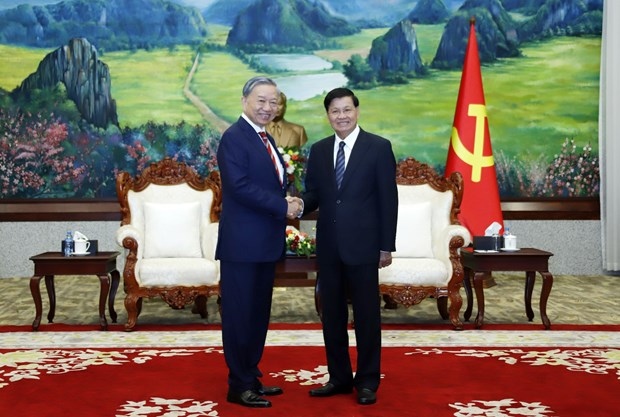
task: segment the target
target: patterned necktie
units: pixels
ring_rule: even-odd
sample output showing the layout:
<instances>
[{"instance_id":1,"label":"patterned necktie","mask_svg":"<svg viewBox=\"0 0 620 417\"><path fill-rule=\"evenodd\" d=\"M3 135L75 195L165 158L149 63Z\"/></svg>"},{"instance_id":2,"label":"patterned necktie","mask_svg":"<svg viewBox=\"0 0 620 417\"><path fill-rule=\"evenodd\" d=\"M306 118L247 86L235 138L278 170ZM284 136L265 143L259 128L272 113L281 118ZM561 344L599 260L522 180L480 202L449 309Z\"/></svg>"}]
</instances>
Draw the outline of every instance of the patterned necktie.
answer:
<instances>
[{"instance_id":1,"label":"patterned necktie","mask_svg":"<svg viewBox=\"0 0 620 417\"><path fill-rule=\"evenodd\" d=\"M339 148L337 154L335 168L335 173L338 190L340 188L344 174L345 170L345 160L344 149L345 143L342 139L339 144Z\"/></svg>"},{"instance_id":2,"label":"patterned necktie","mask_svg":"<svg viewBox=\"0 0 620 417\"><path fill-rule=\"evenodd\" d=\"M266 132L262 131L258 132L269 154L277 174L278 174L279 179L281 184L282 184L282 178L278 169L278 167L275 156L269 143L268 138Z\"/></svg>"}]
</instances>

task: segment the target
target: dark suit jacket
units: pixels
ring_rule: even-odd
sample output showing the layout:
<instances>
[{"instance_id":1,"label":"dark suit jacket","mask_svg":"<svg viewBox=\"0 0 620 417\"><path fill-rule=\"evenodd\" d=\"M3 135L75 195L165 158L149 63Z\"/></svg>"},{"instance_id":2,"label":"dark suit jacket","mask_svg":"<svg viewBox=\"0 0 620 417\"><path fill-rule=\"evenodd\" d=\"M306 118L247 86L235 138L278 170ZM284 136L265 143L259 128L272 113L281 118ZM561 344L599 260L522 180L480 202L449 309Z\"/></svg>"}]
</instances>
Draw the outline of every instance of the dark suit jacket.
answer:
<instances>
[{"instance_id":1,"label":"dark suit jacket","mask_svg":"<svg viewBox=\"0 0 620 417\"><path fill-rule=\"evenodd\" d=\"M304 214L319 208L316 233L317 241L317 251L319 262L331 259L339 253L343 262L352 265L378 262L380 250L394 252L398 206L398 195L395 181L396 161L389 140L361 130L352 150L346 169L340 190L337 189L334 168L334 134L312 145L309 156L305 183L306 191L303 195L304 205Z\"/></svg>"},{"instance_id":2,"label":"dark suit jacket","mask_svg":"<svg viewBox=\"0 0 620 417\"><path fill-rule=\"evenodd\" d=\"M219 234L216 251L216 259L237 262L275 262L283 256L285 249L285 235L287 207L285 186L281 185L270 157L260 138L249 123L241 117L224 132L220 142L217 155L222 181L222 211L219 223ZM278 152L276 152L284 168L284 162ZM274 147L274 138L268 137Z\"/></svg>"}]
</instances>

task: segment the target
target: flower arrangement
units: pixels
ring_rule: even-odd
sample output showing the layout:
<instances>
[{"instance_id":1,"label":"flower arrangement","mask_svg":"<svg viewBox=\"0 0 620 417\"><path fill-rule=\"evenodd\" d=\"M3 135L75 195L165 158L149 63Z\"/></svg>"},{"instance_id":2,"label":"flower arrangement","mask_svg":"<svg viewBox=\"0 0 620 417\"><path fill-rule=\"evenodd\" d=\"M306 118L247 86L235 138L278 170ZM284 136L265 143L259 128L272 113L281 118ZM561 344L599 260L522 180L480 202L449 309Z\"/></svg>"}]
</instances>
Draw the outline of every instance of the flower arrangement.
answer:
<instances>
[{"instance_id":1,"label":"flower arrangement","mask_svg":"<svg viewBox=\"0 0 620 417\"><path fill-rule=\"evenodd\" d=\"M299 194L302 190L303 186L302 184L305 171L305 166L306 158L299 147L278 147L278 150L282 156L285 163L285 167L288 185L293 187Z\"/></svg>"},{"instance_id":2,"label":"flower arrangement","mask_svg":"<svg viewBox=\"0 0 620 417\"><path fill-rule=\"evenodd\" d=\"M298 229L292 226L287 226L286 231L286 249L288 254L293 254L301 256L306 256L308 257L316 252L316 241L314 237L310 237L307 233L299 231Z\"/></svg>"}]
</instances>

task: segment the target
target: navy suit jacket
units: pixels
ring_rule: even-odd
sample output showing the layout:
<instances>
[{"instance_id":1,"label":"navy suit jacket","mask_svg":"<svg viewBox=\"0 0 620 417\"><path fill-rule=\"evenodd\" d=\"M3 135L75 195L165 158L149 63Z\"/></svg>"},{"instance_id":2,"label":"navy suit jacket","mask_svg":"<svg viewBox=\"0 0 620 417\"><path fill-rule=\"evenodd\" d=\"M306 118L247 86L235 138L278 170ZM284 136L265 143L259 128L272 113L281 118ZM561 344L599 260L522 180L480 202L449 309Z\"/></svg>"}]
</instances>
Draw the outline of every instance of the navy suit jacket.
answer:
<instances>
[{"instance_id":1,"label":"navy suit jacket","mask_svg":"<svg viewBox=\"0 0 620 417\"><path fill-rule=\"evenodd\" d=\"M231 125L223 134L218 149L217 156L222 182L222 210L219 223L219 233L216 251L216 259L235 262L275 262L285 254L285 236L287 204L284 198L286 194L285 171L281 183L269 155L256 131L244 118L240 117L237 122ZM283 167L284 163L280 154L275 151ZM274 139L269 135L270 144L275 147Z\"/></svg>"},{"instance_id":2,"label":"navy suit jacket","mask_svg":"<svg viewBox=\"0 0 620 417\"><path fill-rule=\"evenodd\" d=\"M319 262L332 260L339 255L343 262L352 265L378 263L380 250L394 252L398 209L398 196L395 179L396 163L390 141L361 129L350 156L340 189L337 188L334 167L334 151L335 135L330 136L319 141L312 146L309 155L305 185L306 191L303 195L305 214L319 208L316 233L317 241L317 251Z\"/></svg>"}]
</instances>

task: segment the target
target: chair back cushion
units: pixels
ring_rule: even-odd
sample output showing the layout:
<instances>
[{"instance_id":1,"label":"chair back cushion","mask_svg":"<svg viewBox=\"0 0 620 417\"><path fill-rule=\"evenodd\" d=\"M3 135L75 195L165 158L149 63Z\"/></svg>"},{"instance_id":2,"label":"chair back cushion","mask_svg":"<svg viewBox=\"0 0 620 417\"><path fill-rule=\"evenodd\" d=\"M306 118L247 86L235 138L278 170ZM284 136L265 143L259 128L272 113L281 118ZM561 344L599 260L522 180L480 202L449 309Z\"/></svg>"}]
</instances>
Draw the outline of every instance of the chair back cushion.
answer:
<instances>
[{"instance_id":1,"label":"chair back cushion","mask_svg":"<svg viewBox=\"0 0 620 417\"><path fill-rule=\"evenodd\" d=\"M423 202L408 204L399 203L396 242L396 251L392 256L399 257L422 258L429 258L433 257L431 239L431 205L428 200Z\"/></svg>"},{"instance_id":2,"label":"chair back cushion","mask_svg":"<svg viewBox=\"0 0 620 417\"><path fill-rule=\"evenodd\" d=\"M200 232L201 228L201 218L200 201L186 203L160 203L144 202L144 217L145 229L144 238L145 242L144 253L144 258L195 258L203 256L201 246Z\"/></svg>"},{"instance_id":3,"label":"chair back cushion","mask_svg":"<svg viewBox=\"0 0 620 417\"><path fill-rule=\"evenodd\" d=\"M201 244L203 240L201 234L211 222L210 216L213 199L213 192L210 188L204 191L195 190L185 183L173 185L162 185L150 184L143 190L138 192L130 190L127 197L131 213L131 225L137 229L144 237L144 244L139 247L138 257L153 258L179 257L183 258L194 257L202 257L205 251Z\"/></svg>"},{"instance_id":4,"label":"chair back cushion","mask_svg":"<svg viewBox=\"0 0 620 417\"><path fill-rule=\"evenodd\" d=\"M453 195L451 191L439 192L427 184L415 185L408 185L398 184L399 206L396 242L396 251L392 256L403 258L432 258L438 255L435 251L443 252L447 250L445 242L439 242L439 235L450 223L450 218Z\"/></svg>"}]
</instances>

